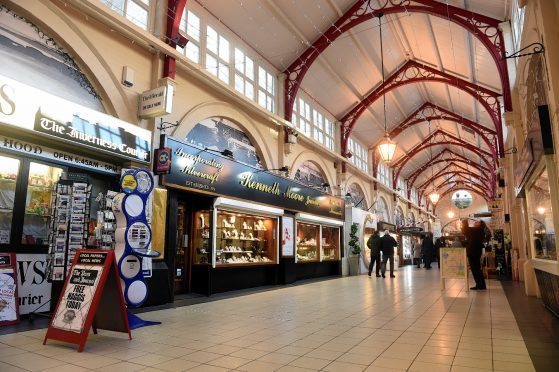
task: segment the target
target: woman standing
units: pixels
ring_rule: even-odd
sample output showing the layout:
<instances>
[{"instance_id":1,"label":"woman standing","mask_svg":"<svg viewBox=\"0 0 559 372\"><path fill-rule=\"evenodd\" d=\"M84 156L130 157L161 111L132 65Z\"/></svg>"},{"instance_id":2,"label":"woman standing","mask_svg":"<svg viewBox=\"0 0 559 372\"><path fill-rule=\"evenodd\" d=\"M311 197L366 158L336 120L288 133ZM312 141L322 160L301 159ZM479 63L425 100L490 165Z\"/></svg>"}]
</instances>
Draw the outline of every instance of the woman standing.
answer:
<instances>
[{"instance_id":1,"label":"woman standing","mask_svg":"<svg viewBox=\"0 0 559 372\"><path fill-rule=\"evenodd\" d=\"M413 245L413 252L414 264L416 264L417 268L421 268L421 245L418 239L416 238L414 238Z\"/></svg>"}]
</instances>

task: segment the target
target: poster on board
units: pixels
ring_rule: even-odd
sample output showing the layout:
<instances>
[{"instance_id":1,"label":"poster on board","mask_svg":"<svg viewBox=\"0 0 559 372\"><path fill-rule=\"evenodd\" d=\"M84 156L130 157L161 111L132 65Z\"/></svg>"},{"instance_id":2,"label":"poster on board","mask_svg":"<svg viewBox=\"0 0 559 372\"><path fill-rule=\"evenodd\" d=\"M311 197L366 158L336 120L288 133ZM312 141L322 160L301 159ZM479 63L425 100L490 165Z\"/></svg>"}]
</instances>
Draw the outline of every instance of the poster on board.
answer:
<instances>
[{"instance_id":1,"label":"poster on board","mask_svg":"<svg viewBox=\"0 0 559 372\"><path fill-rule=\"evenodd\" d=\"M445 289L445 279L465 279L466 283L466 290L469 290L468 271L468 265L467 261L466 248L456 247L458 248L444 248L440 248L440 259L441 267L440 271L441 289Z\"/></svg>"},{"instance_id":2,"label":"poster on board","mask_svg":"<svg viewBox=\"0 0 559 372\"><path fill-rule=\"evenodd\" d=\"M282 228L281 237L282 249L281 253L282 257L294 257L294 237L293 232L294 224L294 220L292 217L284 216L282 218Z\"/></svg>"},{"instance_id":3,"label":"poster on board","mask_svg":"<svg viewBox=\"0 0 559 372\"><path fill-rule=\"evenodd\" d=\"M16 261L14 253L0 253L0 326L18 323L19 321L17 286Z\"/></svg>"},{"instance_id":4,"label":"poster on board","mask_svg":"<svg viewBox=\"0 0 559 372\"><path fill-rule=\"evenodd\" d=\"M67 286L52 321L52 326L56 328L80 333L83 332L84 324L90 309L93 298L103 271L103 266L93 265L76 265L73 269Z\"/></svg>"},{"instance_id":5,"label":"poster on board","mask_svg":"<svg viewBox=\"0 0 559 372\"><path fill-rule=\"evenodd\" d=\"M26 314L34 312L48 312L50 309L51 291L52 285L47 280L46 272L47 264L47 254L21 254L17 253L17 269L18 273L17 278L18 283L19 309L20 314Z\"/></svg>"}]
</instances>

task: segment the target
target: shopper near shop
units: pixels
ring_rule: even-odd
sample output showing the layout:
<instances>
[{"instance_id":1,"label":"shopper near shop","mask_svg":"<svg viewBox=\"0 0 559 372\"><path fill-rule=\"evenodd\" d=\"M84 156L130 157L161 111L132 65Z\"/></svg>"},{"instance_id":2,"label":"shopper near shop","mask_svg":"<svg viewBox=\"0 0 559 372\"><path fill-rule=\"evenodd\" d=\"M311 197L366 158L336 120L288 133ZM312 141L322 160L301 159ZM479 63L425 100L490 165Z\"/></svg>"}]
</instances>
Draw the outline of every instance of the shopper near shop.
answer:
<instances>
[{"instance_id":1,"label":"shopper near shop","mask_svg":"<svg viewBox=\"0 0 559 372\"><path fill-rule=\"evenodd\" d=\"M381 239L381 249L383 256L382 261L382 265L381 274L384 279L385 276L387 260L391 261L390 262L390 277L393 278L395 277L394 272L394 248L398 245L396 240L391 236L388 230L385 230L383 235Z\"/></svg>"},{"instance_id":2,"label":"shopper near shop","mask_svg":"<svg viewBox=\"0 0 559 372\"><path fill-rule=\"evenodd\" d=\"M421 244L417 238L415 238L413 244L413 250L414 264L416 264L417 268L421 268Z\"/></svg>"},{"instance_id":3,"label":"shopper near shop","mask_svg":"<svg viewBox=\"0 0 559 372\"><path fill-rule=\"evenodd\" d=\"M467 255L472 274L476 283L476 286L469 288L473 290L485 290L486 286L481 267L481 258L486 227L484 222L480 221L476 226L470 227L467 220L465 218L462 222L462 231L467 239L466 250Z\"/></svg>"},{"instance_id":4,"label":"shopper near shop","mask_svg":"<svg viewBox=\"0 0 559 372\"><path fill-rule=\"evenodd\" d=\"M371 277L372 270L374 265L376 265L376 277L380 277L381 251L381 238L378 232L379 231L375 231L369 238L366 244L369 249L371 253L371 257L369 266L368 271L368 276Z\"/></svg>"},{"instance_id":5,"label":"shopper near shop","mask_svg":"<svg viewBox=\"0 0 559 372\"><path fill-rule=\"evenodd\" d=\"M434 249L433 238L431 233L426 233L423 239L421 247L424 263L424 268L429 270L430 268L431 270L431 265L432 257L434 253Z\"/></svg>"}]
</instances>

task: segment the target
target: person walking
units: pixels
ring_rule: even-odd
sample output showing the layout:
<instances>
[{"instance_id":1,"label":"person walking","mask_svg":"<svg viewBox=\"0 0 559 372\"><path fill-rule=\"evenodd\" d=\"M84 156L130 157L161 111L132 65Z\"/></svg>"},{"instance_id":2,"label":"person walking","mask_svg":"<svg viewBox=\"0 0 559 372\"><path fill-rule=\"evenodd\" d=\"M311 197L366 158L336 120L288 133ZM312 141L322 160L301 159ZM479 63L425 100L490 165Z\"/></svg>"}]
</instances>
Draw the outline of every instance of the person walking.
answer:
<instances>
[{"instance_id":1,"label":"person walking","mask_svg":"<svg viewBox=\"0 0 559 372\"><path fill-rule=\"evenodd\" d=\"M483 246L483 242L485 237L485 222L481 221L477 226L469 227L468 220L464 219L462 222L462 231L467 239L466 250L467 255L472 274L477 285L469 289L474 290L485 290L486 286L481 267L481 258Z\"/></svg>"},{"instance_id":2,"label":"person walking","mask_svg":"<svg viewBox=\"0 0 559 372\"><path fill-rule=\"evenodd\" d=\"M381 239L381 249L383 256L382 261L382 265L381 274L384 279L385 276L387 260L391 261L390 262L390 277L393 278L395 277L394 272L394 247L397 247L397 241L390 235L388 230L385 230L383 235Z\"/></svg>"},{"instance_id":3,"label":"person walking","mask_svg":"<svg viewBox=\"0 0 559 372\"><path fill-rule=\"evenodd\" d=\"M426 233L423 239L421 247L422 252L424 261L424 268L429 270L430 268L431 270L431 265L432 257L434 252L434 248L433 239L431 233Z\"/></svg>"},{"instance_id":4,"label":"person walking","mask_svg":"<svg viewBox=\"0 0 559 372\"><path fill-rule=\"evenodd\" d=\"M371 277L372 270L374 265L376 264L376 278L381 276L379 272L380 270L381 259L380 255L381 249L381 244L379 232L375 230L373 234L371 235L366 243L371 252L371 257L369 266L368 271L368 276Z\"/></svg>"},{"instance_id":5,"label":"person walking","mask_svg":"<svg viewBox=\"0 0 559 372\"><path fill-rule=\"evenodd\" d=\"M415 238L414 241L413 246L413 250L414 264L416 264L417 268L421 268L421 245L418 239Z\"/></svg>"},{"instance_id":6,"label":"person walking","mask_svg":"<svg viewBox=\"0 0 559 372\"><path fill-rule=\"evenodd\" d=\"M446 245L445 239L443 237L439 237L436 241L434 247L434 253L433 258L436 259L439 270L440 268L440 248L445 247Z\"/></svg>"}]
</instances>

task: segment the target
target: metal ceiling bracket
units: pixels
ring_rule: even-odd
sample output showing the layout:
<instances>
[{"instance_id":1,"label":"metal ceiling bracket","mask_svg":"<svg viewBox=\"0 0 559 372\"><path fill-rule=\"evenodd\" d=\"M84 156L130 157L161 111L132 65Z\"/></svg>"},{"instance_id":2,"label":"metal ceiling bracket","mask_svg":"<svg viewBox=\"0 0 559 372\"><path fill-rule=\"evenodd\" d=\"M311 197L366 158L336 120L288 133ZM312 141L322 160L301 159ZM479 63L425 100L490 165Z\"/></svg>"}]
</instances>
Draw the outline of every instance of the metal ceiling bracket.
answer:
<instances>
[{"instance_id":1,"label":"metal ceiling bracket","mask_svg":"<svg viewBox=\"0 0 559 372\"><path fill-rule=\"evenodd\" d=\"M515 52L510 55L505 54L505 59L517 58L525 56L528 56L545 52L545 49L543 44L538 42L535 42ZM526 53L522 53L530 49L531 49L531 51Z\"/></svg>"}]
</instances>

